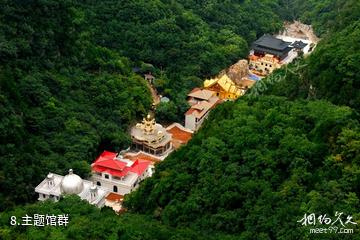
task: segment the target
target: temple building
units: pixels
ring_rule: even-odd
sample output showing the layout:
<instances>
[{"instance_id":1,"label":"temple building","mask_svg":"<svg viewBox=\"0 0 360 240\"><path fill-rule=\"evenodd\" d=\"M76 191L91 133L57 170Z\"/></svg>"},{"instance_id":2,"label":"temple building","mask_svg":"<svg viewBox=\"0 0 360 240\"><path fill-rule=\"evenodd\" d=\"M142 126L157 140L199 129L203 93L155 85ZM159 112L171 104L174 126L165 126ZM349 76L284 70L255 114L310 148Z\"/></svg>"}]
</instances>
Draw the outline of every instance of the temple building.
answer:
<instances>
[{"instance_id":1,"label":"temple building","mask_svg":"<svg viewBox=\"0 0 360 240\"><path fill-rule=\"evenodd\" d=\"M139 183L146 178L152 175L153 171L153 164L149 161L137 159L134 161L125 158L119 154L107 151L104 151L95 161L91 166L92 170L92 175L91 180L96 183L96 185L100 186L106 189L110 192L116 193L122 195L128 194L129 193L138 187Z\"/></svg>"},{"instance_id":2,"label":"temple building","mask_svg":"<svg viewBox=\"0 0 360 240\"><path fill-rule=\"evenodd\" d=\"M137 124L131 129L132 147L135 151L142 151L154 155L159 156L167 154L172 150L171 136L162 125L156 123L154 118L149 115L141 121L143 122Z\"/></svg>"},{"instance_id":3,"label":"temple building","mask_svg":"<svg viewBox=\"0 0 360 240\"><path fill-rule=\"evenodd\" d=\"M76 194L82 199L87 201L91 204L96 206L100 208L104 206L105 202L105 199L108 194L107 190L99 186L97 186L90 181L85 180L81 179L78 175L74 174L72 169L70 169L68 175L64 176L53 173L49 173L45 179L35 188L35 192L39 194L39 201L51 200L55 201L59 201L62 196L72 194Z\"/></svg>"},{"instance_id":4,"label":"temple building","mask_svg":"<svg viewBox=\"0 0 360 240\"><path fill-rule=\"evenodd\" d=\"M207 89L202 89L196 88L188 94L188 102L191 106L189 110L185 114L185 128L189 129L192 131L197 131L201 125L207 117L210 112L210 110L214 108L217 104L221 102L220 97L216 96L221 94Z\"/></svg>"},{"instance_id":5,"label":"temple building","mask_svg":"<svg viewBox=\"0 0 360 240\"><path fill-rule=\"evenodd\" d=\"M221 99L222 100L234 100L241 96L245 93L245 91L237 86L228 76L227 74L223 74L221 77L213 78L215 79L205 80L204 83L204 88L205 90L209 90L215 92L215 95Z\"/></svg>"},{"instance_id":6,"label":"temple building","mask_svg":"<svg viewBox=\"0 0 360 240\"><path fill-rule=\"evenodd\" d=\"M252 47L253 51L253 55L260 56L264 56L268 54L272 55L280 61L287 57L289 52L292 50L291 43L292 42L287 42L277 38L269 34L264 34L264 35L253 43Z\"/></svg>"},{"instance_id":7,"label":"temple building","mask_svg":"<svg viewBox=\"0 0 360 240\"><path fill-rule=\"evenodd\" d=\"M279 59L270 54L267 54L263 56L250 55L249 58L249 68L255 73L261 76L265 76L271 73L276 69L280 68L281 66Z\"/></svg>"}]
</instances>

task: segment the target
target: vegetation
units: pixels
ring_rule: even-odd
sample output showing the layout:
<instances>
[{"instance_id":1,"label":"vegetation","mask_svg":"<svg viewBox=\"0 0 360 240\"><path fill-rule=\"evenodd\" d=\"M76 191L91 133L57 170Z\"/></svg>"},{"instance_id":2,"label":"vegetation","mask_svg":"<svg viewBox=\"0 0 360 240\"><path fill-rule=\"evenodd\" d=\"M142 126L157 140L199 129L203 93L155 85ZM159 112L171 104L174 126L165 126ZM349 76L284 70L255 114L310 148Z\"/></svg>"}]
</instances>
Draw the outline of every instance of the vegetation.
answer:
<instances>
[{"instance_id":1,"label":"vegetation","mask_svg":"<svg viewBox=\"0 0 360 240\"><path fill-rule=\"evenodd\" d=\"M0 209L34 200L34 188L49 171L65 174L67 168L71 168L84 177L89 173L89 163L94 159L98 152L107 149L119 150L128 145L129 141L126 131L130 123L144 114L151 105L150 94L142 78L131 73L129 60L106 48L94 45L83 34L81 20L68 1L32 1L25 3L14 1L6 1L0 9L0 32L0 111L0 180L1 184L0 201Z\"/></svg>"},{"instance_id":2,"label":"vegetation","mask_svg":"<svg viewBox=\"0 0 360 240\"><path fill-rule=\"evenodd\" d=\"M177 106L181 105L190 88L201 85L202 79L216 74L239 59L247 56L249 44L262 34L268 32L273 32L281 28L282 24L281 20L272 10L277 6L271 0L263 1L223 1L219 0L209 1L197 1L193 0L179 1L140 0L124 1L107 0L102 2L87 1L81 4L87 24L92 25L91 34L96 44L114 50L133 61L135 67L139 67L141 72L145 72L150 68L144 67L143 61L154 68L149 70L157 77L155 84L160 94L168 97ZM181 107L175 111L177 121L181 121L184 112Z\"/></svg>"},{"instance_id":3,"label":"vegetation","mask_svg":"<svg viewBox=\"0 0 360 240\"><path fill-rule=\"evenodd\" d=\"M98 239L121 240L139 239L144 240L161 239L159 240L172 239L174 240L179 239L184 240L197 239L201 240L210 239L216 239L212 236L202 236L192 230L185 228L176 229L167 227L153 220L149 216L124 214L119 217L112 210L108 208L99 209L90 205L85 201L81 201L79 197L75 196L65 198L58 203L46 202L29 205L2 214L0 218L0 225L5 227L0 228L0 238L4 240L17 239L27 239L31 240L54 239L60 240L64 239L79 240ZM68 213L69 221L68 226L47 226L43 227L33 226L10 226L10 219L12 215L16 217L17 222L22 223L21 217L28 215L32 218L35 214L44 215L62 215ZM231 239L224 236L218 236L224 239Z\"/></svg>"},{"instance_id":4,"label":"vegetation","mask_svg":"<svg viewBox=\"0 0 360 240\"><path fill-rule=\"evenodd\" d=\"M360 13L360 1L348 1L338 12L337 18L343 19L328 23L331 31L328 35L324 36L324 40L320 42L314 52L307 58L293 64L289 67L290 71L283 69L271 78L282 79L278 84L264 84L268 86L266 94L270 94L288 97L290 99L304 98L315 99L325 99L339 105L346 105L351 107L360 112L360 65L358 64L360 60L360 43L358 40L360 37L360 22L356 16ZM336 5L329 12L334 13ZM349 2L354 3L349 6ZM347 17L341 18L343 15ZM313 21L318 22L318 20Z\"/></svg>"},{"instance_id":5,"label":"vegetation","mask_svg":"<svg viewBox=\"0 0 360 240\"><path fill-rule=\"evenodd\" d=\"M185 93L195 85L200 84L203 77L214 74L240 57L244 57L248 50L248 42L254 40L257 34L278 29L281 25L280 19L272 11L271 1L250 3L226 3L226 8L218 9L224 2L216 0L203 11L202 5L189 0L184 3L172 1L120 1L110 0L98 2L88 1L52 0L42 1L34 0L26 2L4 0L0 12L0 92L1 115L0 180L4 190L0 192L1 209L33 199L33 188L48 171L63 173L70 167L84 177L89 173L88 165L100 150L118 150L126 147L129 141L126 131L130 123L144 114L150 108L150 95L141 77L133 73L132 69L138 69L140 74L151 70L157 77L155 84L161 94L170 97L171 103L160 105L157 112L167 114L162 120L170 122L182 119L187 106L184 100ZM252 25L247 25L246 19L252 19ZM270 13L262 17L264 10ZM5 193L15 190L11 196ZM242 14L232 14L238 10ZM246 28L252 31L242 31Z\"/></svg>"},{"instance_id":6,"label":"vegetation","mask_svg":"<svg viewBox=\"0 0 360 240\"><path fill-rule=\"evenodd\" d=\"M278 11L283 18L291 21L295 19L296 20L300 20L307 24L311 24L314 28L317 34L318 35L323 37L326 35L330 35L334 32L341 30L345 27L349 25L349 23L359 19L360 15L360 3L355 0L320 0L322 1L312 0L303 1L301 0L279 0L281 8Z\"/></svg>"},{"instance_id":7,"label":"vegetation","mask_svg":"<svg viewBox=\"0 0 360 240\"><path fill-rule=\"evenodd\" d=\"M360 126L353 111L347 107L337 107L323 101L302 101L288 102L284 98L264 96L258 99L250 99L242 98L235 103L222 104L211 114L211 118L186 147L182 148L158 166L155 175L144 183L139 190L129 196L126 203L131 210L150 215L171 227L191 226L200 231L211 233L220 232L237 235L239 239L306 239L311 236L308 229L301 227L297 220L301 219L304 213L326 214L333 216L338 209L357 218L360 213L357 208L359 188L359 155Z\"/></svg>"},{"instance_id":8,"label":"vegetation","mask_svg":"<svg viewBox=\"0 0 360 240\"><path fill-rule=\"evenodd\" d=\"M24 2L3 0L0 9L0 203L0 239L251 239L323 239L323 235L311 235L308 228L297 222L306 213L326 214L333 217L337 210L351 215L359 225L360 170L359 77L359 2L355 0L317 1L279 0L232 1L158 0L105 1L33 0ZM160 104L156 110L164 122L178 121L187 106L183 95L193 87L200 85L203 78L210 76L246 55L250 43L264 33L280 30L283 19L288 20L299 19L312 24L323 39L312 55L276 72L274 76L284 80L268 85L265 94L255 97L243 97L237 101L224 103L214 110L204 126L185 147L180 148L157 167L154 177L144 181L139 189L125 198L129 213L117 216L108 208L100 210L75 197L68 197L57 203L50 202L20 205L35 201L34 188L49 171L63 174L71 167L84 178L88 175L90 163L101 150L120 150L129 144L128 127L151 107L150 93L140 74L151 71L156 77L155 86L161 94L170 98L170 102ZM26 227L9 225L9 217L37 214L71 214L69 227ZM357 234L329 234L328 239L359 239Z\"/></svg>"}]
</instances>

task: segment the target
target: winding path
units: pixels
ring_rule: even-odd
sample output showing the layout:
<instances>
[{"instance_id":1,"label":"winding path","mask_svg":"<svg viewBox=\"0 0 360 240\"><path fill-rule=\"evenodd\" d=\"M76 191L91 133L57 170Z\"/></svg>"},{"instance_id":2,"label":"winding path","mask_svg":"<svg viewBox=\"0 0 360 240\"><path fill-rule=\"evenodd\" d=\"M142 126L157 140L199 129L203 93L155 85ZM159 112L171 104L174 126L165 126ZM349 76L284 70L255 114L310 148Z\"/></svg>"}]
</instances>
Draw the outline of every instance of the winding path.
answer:
<instances>
[{"instance_id":1,"label":"winding path","mask_svg":"<svg viewBox=\"0 0 360 240\"><path fill-rule=\"evenodd\" d=\"M157 95L157 91L153 85L148 82L150 81L146 81L146 83L151 93L152 98L153 100L153 104L158 105L160 102L160 98L158 94Z\"/></svg>"}]
</instances>

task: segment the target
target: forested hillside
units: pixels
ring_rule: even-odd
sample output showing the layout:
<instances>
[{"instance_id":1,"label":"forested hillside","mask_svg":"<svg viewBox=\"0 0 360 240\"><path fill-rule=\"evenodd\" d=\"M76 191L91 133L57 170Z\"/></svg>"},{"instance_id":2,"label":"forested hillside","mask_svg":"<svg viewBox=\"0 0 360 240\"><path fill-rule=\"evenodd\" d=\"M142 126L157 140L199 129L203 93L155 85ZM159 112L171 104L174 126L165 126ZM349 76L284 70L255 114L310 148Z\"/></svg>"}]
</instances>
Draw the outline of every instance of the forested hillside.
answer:
<instances>
[{"instance_id":1,"label":"forested hillside","mask_svg":"<svg viewBox=\"0 0 360 240\"><path fill-rule=\"evenodd\" d=\"M299 6L292 11L297 17L314 24L315 29L323 38L312 55L278 71L261 86L264 92L240 99L235 103L229 103L219 106L212 114L206 124L187 146L174 154L158 167L155 177L150 179L135 193L130 195L126 203L132 211L148 214L172 227L191 226L200 231L215 233L219 232L235 234L236 239L325 239L359 239L359 235L310 235L308 227L301 226L296 221L301 219L305 213L327 214L333 216L340 208L344 213L351 214L359 222L360 213L358 209L360 189L359 162L360 155L359 102L359 78L358 74L359 36L358 17L359 1L315 1L311 2L287 1ZM289 99L266 96L271 94L285 96ZM355 232L360 231L355 225ZM301 13L302 9L310 9ZM328 101L341 106L332 105Z\"/></svg>"},{"instance_id":2,"label":"forested hillside","mask_svg":"<svg viewBox=\"0 0 360 240\"><path fill-rule=\"evenodd\" d=\"M257 100L242 98L235 103L222 104L211 114L211 119L192 140L187 146L181 149L158 166L155 176L147 180L138 191L130 195L126 205L133 211L151 215L165 224L175 227L186 226L207 232L222 232L237 235L239 239L306 239L310 237L308 229L297 222L306 213L314 212L318 214L325 213L332 215L339 209L356 217L360 216L358 208L359 200L359 159L360 126L355 113L349 107L338 107L323 101L299 101L291 102L279 97L262 97Z\"/></svg>"},{"instance_id":3,"label":"forested hillside","mask_svg":"<svg viewBox=\"0 0 360 240\"><path fill-rule=\"evenodd\" d=\"M282 25L281 19L273 10L279 7L274 1L202 1L189 0L185 1L134 0L130 1L107 0L98 2L90 1L81 4L87 24L91 26L91 34L96 44L116 51L134 61L134 67L140 67L140 71L151 71L157 77L155 84L159 93L170 98L171 102L167 104L163 103L158 107L169 110L162 113L177 115L173 120L182 121L183 113L187 106L184 100L189 89L201 85L203 79L216 74L221 70L242 58L246 58L249 48L249 44L262 34L279 30Z\"/></svg>"},{"instance_id":4,"label":"forested hillside","mask_svg":"<svg viewBox=\"0 0 360 240\"><path fill-rule=\"evenodd\" d=\"M304 13L304 17L309 16L318 31L324 32L323 27L327 26L328 33L323 34L324 39L319 44L313 53L309 57L289 66L290 72L286 69L280 70L265 83L266 94L272 94L281 96L285 96L291 99L303 98L316 99L325 99L339 105L346 105L360 111L360 40L360 2L355 0L345 1L339 0L325 8L320 8L323 4L319 4L311 11ZM274 84L270 83L275 79L284 79ZM315 16L324 16L318 18Z\"/></svg>"},{"instance_id":5,"label":"forested hillside","mask_svg":"<svg viewBox=\"0 0 360 240\"><path fill-rule=\"evenodd\" d=\"M0 179L3 190L0 194L1 208L32 199L34 187L49 170L63 174L71 165L81 176L86 176L89 170L88 165L100 150L120 150L127 146L129 140L126 131L130 123L144 114L151 107L150 94L140 76L132 72L133 67L141 72L153 71L158 78L156 84L159 92L172 97L171 105L158 107L171 110L174 121L181 119L186 108L184 94L204 77L214 74L237 59L245 56L248 50L248 43L255 39L256 35L279 29L281 25L280 19L272 10L273 3L267 2L226 3L221 10L222 1L214 2L204 12L203 5L190 1L183 3L172 1L119 1L111 0L98 2L90 1L51 0L43 1L34 0L26 2L4 0L0 9L0 90L1 118ZM250 26L246 20L252 19ZM15 191L8 196L7 191ZM268 13L265 20L264 11Z\"/></svg>"},{"instance_id":6,"label":"forested hillside","mask_svg":"<svg viewBox=\"0 0 360 240\"><path fill-rule=\"evenodd\" d=\"M359 1L353 0L309 0L305 1L299 0L280 0L282 7L279 11L283 18L291 20L298 19L305 23L312 25L319 36L323 36L341 30L352 22L358 20L360 16L359 5Z\"/></svg>"},{"instance_id":7,"label":"forested hillside","mask_svg":"<svg viewBox=\"0 0 360 240\"><path fill-rule=\"evenodd\" d=\"M199 233L188 228L171 228L161 224L160 222L154 220L149 216L142 215L124 214L120 217L114 214L111 209L107 208L101 210L89 204L85 201L81 201L77 196L71 196L57 203L49 202L45 202L41 204L34 204L2 214L0 220L0 236L2 240L15 239L28 239L35 240L52 239L61 240L65 239L78 240L100 239L113 240L128 240L132 239L151 240L155 239L164 240L173 239L190 240L194 239L198 240L217 239L232 240L234 239L224 235L210 236L206 236ZM20 217L26 214L31 216L34 214L53 214L55 215L69 213L70 224L66 227L61 226L56 227L50 226L34 228L30 227L19 227L9 226L9 217L14 216Z\"/></svg>"},{"instance_id":8,"label":"forested hillside","mask_svg":"<svg viewBox=\"0 0 360 240\"><path fill-rule=\"evenodd\" d=\"M334 215L336 211L342 211L360 224L359 199L360 193L359 52L359 2L355 0L288 1L282 0L223 1L167 0L96 1L46 0L16 1L2 0L0 10L0 210L0 239L229 239L324 239L324 235L310 234L309 229L298 222L306 213ZM150 94L140 74L150 71L156 76L155 85L161 94L171 97L169 105L163 106L164 112L171 111L173 119L178 119L184 108L184 94L203 79L215 73L246 55L251 42L262 34L279 30L283 20L300 19L313 26L318 34L323 38L312 55L276 72L273 76L278 80L265 79L266 86L260 94L243 97L234 102L227 102L217 107L201 129L186 146L179 149L157 166L155 175L143 182L139 189L125 198L129 213L118 216L106 208L100 210L74 197L68 197L57 203L35 203L34 188L48 172L64 173L71 167L84 178L89 172L89 164L100 150L120 150L129 144L127 128L144 114L151 106ZM13 215L20 217L26 214L55 214L70 213L69 227L39 227L9 226L9 217ZM355 234L328 234L325 239L360 239L358 226L354 226Z\"/></svg>"},{"instance_id":9,"label":"forested hillside","mask_svg":"<svg viewBox=\"0 0 360 240\"><path fill-rule=\"evenodd\" d=\"M0 110L1 114L0 129L0 180L1 188L0 197L0 209L19 203L33 202L34 188L49 171L64 173L71 167L84 177L89 173L89 164L98 152L104 149L120 149L128 145L129 139L126 133L129 124L144 114L151 105L150 94L141 77L132 74L129 60L110 50L93 44L87 33L82 17L68 1L3 1L0 8Z\"/></svg>"}]
</instances>

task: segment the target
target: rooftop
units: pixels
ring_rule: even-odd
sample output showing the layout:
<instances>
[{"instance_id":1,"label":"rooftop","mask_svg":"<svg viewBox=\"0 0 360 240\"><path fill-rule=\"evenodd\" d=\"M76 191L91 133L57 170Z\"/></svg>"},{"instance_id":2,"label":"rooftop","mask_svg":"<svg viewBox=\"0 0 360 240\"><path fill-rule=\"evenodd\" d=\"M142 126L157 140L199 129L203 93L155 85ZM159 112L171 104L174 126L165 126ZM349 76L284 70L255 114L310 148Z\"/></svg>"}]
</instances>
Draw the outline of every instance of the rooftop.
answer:
<instances>
[{"instance_id":1,"label":"rooftop","mask_svg":"<svg viewBox=\"0 0 360 240\"><path fill-rule=\"evenodd\" d=\"M216 78L204 81L204 87L208 88L216 84L217 84L225 91L235 95L238 97L245 93L239 88L236 85L229 77L226 73L219 78Z\"/></svg>"},{"instance_id":2,"label":"rooftop","mask_svg":"<svg viewBox=\"0 0 360 240\"><path fill-rule=\"evenodd\" d=\"M299 49L301 49L305 48L308 44L301 41L296 41L292 43L292 47Z\"/></svg>"},{"instance_id":3,"label":"rooftop","mask_svg":"<svg viewBox=\"0 0 360 240\"><path fill-rule=\"evenodd\" d=\"M132 138L138 141L143 142L147 145L153 147L151 148L156 148L164 146L171 141L171 136L166 132L165 128L161 125L156 123L154 118L149 115L145 118L144 118L142 122L135 125L131 130L131 134Z\"/></svg>"},{"instance_id":4,"label":"rooftop","mask_svg":"<svg viewBox=\"0 0 360 240\"><path fill-rule=\"evenodd\" d=\"M276 50L281 51L285 50L291 43L292 42L286 42L273 36L269 34L265 34L253 43L254 46L269 48Z\"/></svg>"},{"instance_id":5,"label":"rooftop","mask_svg":"<svg viewBox=\"0 0 360 240\"><path fill-rule=\"evenodd\" d=\"M149 161L153 163L157 163L161 161L162 159L159 158L144 152L140 151L136 153L126 153L124 156L124 158L126 158L130 160L135 161L137 159L141 160L145 160Z\"/></svg>"},{"instance_id":6,"label":"rooftop","mask_svg":"<svg viewBox=\"0 0 360 240\"><path fill-rule=\"evenodd\" d=\"M172 134L172 141L175 148L177 148L181 146L182 144L186 144L192 137L193 132L190 130L184 127L178 123L174 123L172 124L166 128L167 131Z\"/></svg>"},{"instance_id":7,"label":"rooftop","mask_svg":"<svg viewBox=\"0 0 360 240\"><path fill-rule=\"evenodd\" d=\"M50 179L46 178L35 188L35 192L49 195L58 196L62 195L63 193L61 189L61 183L64 178L64 176L53 173L48 173L51 174L53 177L54 184L52 185L49 184L49 180ZM90 188L95 185L90 181L82 179L83 185L84 185L80 193L77 194L81 199L86 200L91 204L97 204L105 197L108 192L103 188L99 186L95 186L95 188L97 192L96 197L91 197L91 195Z\"/></svg>"},{"instance_id":8,"label":"rooftop","mask_svg":"<svg viewBox=\"0 0 360 240\"><path fill-rule=\"evenodd\" d=\"M104 151L96 160L91 166L93 171L100 172L105 172L117 177L124 177L130 174L130 173L134 173L140 176L148 167L152 163L149 161L140 159L136 159L132 161L121 156L117 157L116 158L117 154L112 152Z\"/></svg>"},{"instance_id":9,"label":"rooftop","mask_svg":"<svg viewBox=\"0 0 360 240\"><path fill-rule=\"evenodd\" d=\"M95 161L97 167L102 167L114 170L120 171L124 170L128 163L124 161L117 161L113 159L116 159L117 153L110 152L108 151L104 151Z\"/></svg>"},{"instance_id":10,"label":"rooftop","mask_svg":"<svg viewBox=\"0 0 360 240\"><path fill-rule=\"evenodd\" d=\"M186 115L190 115L190 114L194 115L197 119L201 118L208 112L218 104L220 100L219 99L217 96L212 96L208 101L204 100L199 102L196 104L190 107L190 109L184 114Z\"/></svg>"},{"instance_id":11,"label":"rooftop","mask_svg":"<svg viewBox=\"0 0 360 240\"><path fill-rule=\"evenodd\" d=\"M124 197L125 196L118 194L114 193L110 192L112 193L109 193L107 197L105 198L106 200L115 202L116 201L122 202Z\"/></svg>"},{"instance_id":12,"label":"rooftop","mask_svg":"<svg viewBox=\"0 0 360 240\"><path fill-rule=\"evenodd\" d=\"M215 92L210 90L197 88L194 88L188 95L188 97L192 97L203 100L209 100L214 94L215 96Z\"/></svg>"}]
</instances>

